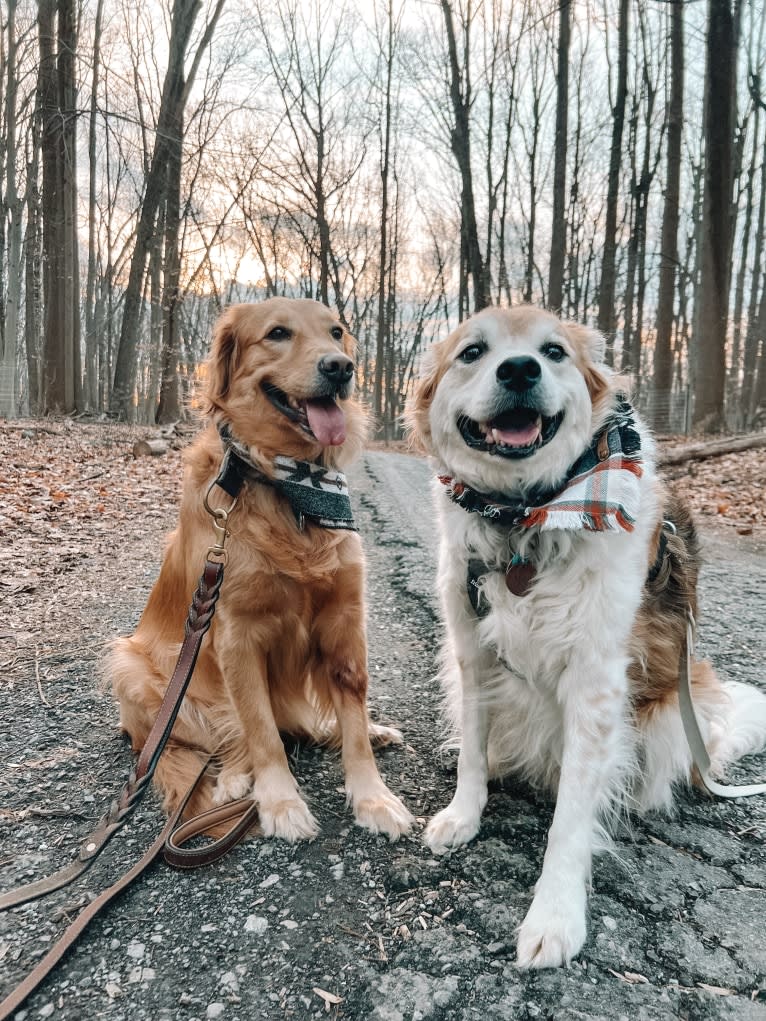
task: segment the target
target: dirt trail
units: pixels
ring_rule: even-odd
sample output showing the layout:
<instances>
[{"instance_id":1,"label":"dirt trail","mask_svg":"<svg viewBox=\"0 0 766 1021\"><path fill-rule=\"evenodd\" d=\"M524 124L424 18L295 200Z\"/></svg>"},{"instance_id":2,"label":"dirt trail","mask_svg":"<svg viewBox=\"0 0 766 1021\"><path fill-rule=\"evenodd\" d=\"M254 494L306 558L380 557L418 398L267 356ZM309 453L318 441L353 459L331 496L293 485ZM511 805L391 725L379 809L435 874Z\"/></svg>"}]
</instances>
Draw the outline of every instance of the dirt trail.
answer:
<instances>
[{"instance_id":1,"label":"dirt trail","mask_svg":"<svg viewBox=\"0 0 766 1021\"><path fill-rule=\"evenodd\" d=\"M680 797L677 817L637 822L595 866L588 942L569 970L521 975L514 966L514 931L531 899L552 809L548 800L511 781L493 788L481 833L473 843L445 859L433 859L418 834L393 846L356 829L344 805L339 760L321 749L293 748L292 765L322 829L310 846L253 840L208 870L185 874L157 865L94 924L75 950L17 1017L134 1021L329 1017L383 1021L487 1019L754 1019L766 1018L766 853L766 799L714 803L693 792ZM162 535L173 521L174 505L162 500L177 478L177 458L162 469L145 461L131 465L143 504L105 496L107 518L59 519L58 533L21 564L19 585L4 592L17 635L0 646L5 656L0 703L0 883L4 889L67 861L76 841L120 786L132 758L116 727L112 697L98 688L95 653L101 641L134 625L158 566ZM435 541L426 462L402 455L374 452L353 472L354 501L369 560L371 702L375 716L403 727L407 745L379 756L386 779L422 820L447 802L455 781L455 756L439 752L438 695L432 679L440 632L433 586ZM703 579L702 648L726 676L760 683L765 655L766 553L753 539L716 534L705 540L709 560ZM0 995L28 970L75 911L112 872L135 858L157 828L160 813L151 797L136 822L115 845L110 864L71 890L0 916ZM764 757L748 766L751 776L764 769ZM38 631L43 615L52 634L47 640ZM82 585L82 606L71 596ZM114 477L128 469L118 460Z\"/></svg>"}]
</instances>

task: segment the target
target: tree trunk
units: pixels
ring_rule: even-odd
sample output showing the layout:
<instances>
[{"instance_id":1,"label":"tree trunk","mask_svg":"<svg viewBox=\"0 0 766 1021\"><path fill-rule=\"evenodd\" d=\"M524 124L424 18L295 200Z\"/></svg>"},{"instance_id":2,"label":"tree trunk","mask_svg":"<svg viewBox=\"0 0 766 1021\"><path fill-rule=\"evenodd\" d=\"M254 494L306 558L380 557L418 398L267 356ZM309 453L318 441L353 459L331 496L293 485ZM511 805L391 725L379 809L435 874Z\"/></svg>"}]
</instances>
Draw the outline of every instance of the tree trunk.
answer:
<instances>
[{"instance_id":1,"label":"tree trunk","mask_svg":"<svg viewBox=\"0 0 766 1021\"><path fill-rule=\"evenodd\" d=\"M628 35L629 25L629 0L620 0L618 23L618 63L615 102L612 112L612 130L607 192L604 245L599 293L598 328L606 339L606 360L609 365L613 364L614 335L616 318L615 309L615 283L617 208L619 191L623 133L627 90Z\"/></svg>"},{"instance_id":2,"label":"tree trunk","mask_svg":"<svg viewBox=\"0 0 766 1021\"><path fill-rule=\"evenodd\" d=\"M16 359L20 307L22 290L22 201L18 194L16 179L17 141L17 75L16 0L8 0L8 42L6 58L5 130L6 136L6 185L5 202L9 222L7 244L7 295L5 311L4 328L0 334L2 353L0 360L0 415L11 417L17 413L17 382Z\"/></svg>"},{"instance_id":3,"label":"tree trunk","mask_svg":"<svg viewBox=\"0 0 766 1021\"><path fill-rule=\"evenodd\" d=\"M96 200L97 178L96 133L98 106L98 87L100 67L101 30L104 0L98 0L95 15L88 143L89 182L88 205L88 255L85 309L85 407L91 410L101 410L99 398L99 345L95 330L96 274L97 251L96 246Z\"/></svg>"},{"instance_id":4,"label":"tree trunk","mask_svg":"<svg viewBox=\"0 0 766 1021\"><path fill-rule=\"evenodd\" d=\"M562 305L566 239L566 178L568 111L568 91L571 0L561 0L559 8L559 31L557 57L557 90L552 220L547 304L551 310L559 312Z\"/></svg>"},{"instance_id":5,"label":"tree trunk","mask_svg":"<svg viewBox=\"0 0 766 1021\"><path fill-rule=\"evenodd\" d=\"M723 426L726 370L725 357L730 277L732 175L736 96L736 43L734 14L730 0L709 0L708 19L704 129L705 155L702 220L700 234L700 280L697 309L697 365L693 424L708 431L717 431Z\"/></svg>"},{"instance_id":6,"label":"tree trunk","mask_svg":"<svg viewBox=\"0 0 766 1021\"><path fill-rule=\"evenodd\" d=\"M670 428L670 402L672 386L672 340L676 269L678 262L679 201L683 121L684 51L683 0L673 0L671 8L671 71L670 94L666 115L667 140L665 193L661 234L658 296L653 382L654 388L654 428L660 432L668 432Z\"/></svg>"}]
</instances>

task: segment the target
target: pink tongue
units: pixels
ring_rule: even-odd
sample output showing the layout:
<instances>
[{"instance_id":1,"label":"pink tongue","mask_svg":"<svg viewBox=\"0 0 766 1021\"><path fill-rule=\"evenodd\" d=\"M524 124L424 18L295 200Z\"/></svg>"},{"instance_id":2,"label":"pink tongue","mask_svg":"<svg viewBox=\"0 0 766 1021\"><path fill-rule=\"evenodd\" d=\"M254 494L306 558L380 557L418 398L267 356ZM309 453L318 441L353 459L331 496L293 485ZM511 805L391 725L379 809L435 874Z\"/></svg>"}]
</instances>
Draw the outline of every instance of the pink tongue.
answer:
<instances>
[{"instance_id":1,"label":"pink tongue","mask_svg":"<svg viewBox=\"0 0 766 1021\"><path fill-rule=\"evenodd\" d=\"M501 429L496 427L491 430L492 439L496 442L506 446L515 447L529 446L536 441L540 432L539 422L535 421L526 426L516 429Z\"/></svg>"},{"instance_id":2,"label":"pink tongue","mask_svg":"<svg viewBox=\"0 0 766 1021\"><path fill-rule=\"evenodd\" d=\"M320 398L305 401L305 408L309 425L317 440L324 446L341 445L346 439L346 427L344 413L332 398Z\"/></svg>"}]
</instances>

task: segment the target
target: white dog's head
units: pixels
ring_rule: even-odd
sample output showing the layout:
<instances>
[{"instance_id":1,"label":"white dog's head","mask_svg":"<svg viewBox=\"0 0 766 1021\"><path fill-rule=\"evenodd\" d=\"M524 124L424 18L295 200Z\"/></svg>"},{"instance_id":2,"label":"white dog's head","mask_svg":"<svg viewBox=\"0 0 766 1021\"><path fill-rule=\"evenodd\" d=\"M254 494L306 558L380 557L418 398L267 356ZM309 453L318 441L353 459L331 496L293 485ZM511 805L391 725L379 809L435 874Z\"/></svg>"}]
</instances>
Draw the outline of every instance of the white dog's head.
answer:
<instances>
[{"instance_id":1,"label":"white dog's head","mask_svg":"<svg viewBox=\"0 0 766 1021\"><path fill-rule=\"evenodd\" d=\"M613 400L614 387L610 371L603 363L604 338L585 326L564 322L553 314L526 305L509 309L491 308L478 313L430 349L408 410L408 421L417 439L453 476L479 489L510 494L556 485L587 447L608 416Z\"/></svg>"}]
</instances>

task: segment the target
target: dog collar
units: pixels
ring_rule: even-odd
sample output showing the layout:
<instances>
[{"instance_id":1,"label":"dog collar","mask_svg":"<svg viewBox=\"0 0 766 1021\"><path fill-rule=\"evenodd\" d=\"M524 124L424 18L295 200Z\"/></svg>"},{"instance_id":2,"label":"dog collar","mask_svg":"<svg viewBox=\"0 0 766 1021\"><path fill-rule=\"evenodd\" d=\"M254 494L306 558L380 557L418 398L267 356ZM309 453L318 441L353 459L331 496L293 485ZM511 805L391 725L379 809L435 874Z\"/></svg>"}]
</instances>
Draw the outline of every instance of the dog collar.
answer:
<instances>
[{"instance_id":1,"label":"dog collar","mask_svg":"<svg viewBox=\"0 0 766 1021\"><path fill-rule=\"evenodd\" d=\"M306 519L322 528L356 530L352 512L347 481L345 474L313 462L297 460L278 454L270 464L268 474L252 460L248 448L232 436L229 425L223 424L218 429L225 452L215 483L234 499L248 481L255 481L273 486L289 503L295 515L299 528L303 529Z\"/></svg>"},{"instance_id":2,"label":"dog collar","mask_svg":"<svg viewBox=\"0 0 766 1021\"><path fill-rule=\"evenodd\" d=\"M633 531L640 501L639 479L643 473L640 436L636 427L633 409L627 400L621 399L603 430L595 436L585 453L571 466L560 488L547 493L535 494L524 501L509 501L499 493L484 494L449 475L439 475L438 480L445 485L451 500L468 512L476 513L495 524L508 527L601 531Z\"/></svg>"}]
</instances>

